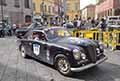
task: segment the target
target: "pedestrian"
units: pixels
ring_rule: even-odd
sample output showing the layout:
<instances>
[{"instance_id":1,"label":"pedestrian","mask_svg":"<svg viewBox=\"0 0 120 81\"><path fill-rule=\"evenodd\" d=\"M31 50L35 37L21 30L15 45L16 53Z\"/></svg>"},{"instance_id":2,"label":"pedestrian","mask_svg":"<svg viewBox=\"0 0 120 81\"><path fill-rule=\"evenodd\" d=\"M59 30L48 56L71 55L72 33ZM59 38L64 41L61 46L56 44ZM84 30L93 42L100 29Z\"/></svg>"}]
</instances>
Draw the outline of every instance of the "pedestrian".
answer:
<instances>
[{"instance_id":1,"label":"pedestrian","mask_svg":"<svg viewBox=\"0 0 120 81\"><path fill-rule=\"evenodd\" d=\"M14 35L17 27L17 25L15 24L13 24L13 31Z\"/></svg>"},{"instance_id":2,"label":"pedestrian","mask_svg":"<svg viewBox=\"0 0 120 81\"><path fill-rule=\"evenodd\" d=\"M66 23L66 20L64 19L63 18L62 25L63 27Z\"/></svg>"},{"instance_id":3,"label":"pedestrian","mask_svg":"<svg viewBox=\"0 0 120 81\"><path fill-rule=\"evenodd\" d=\"M54 21L53 18L50 18L50 26L53 26L54 25Z\"/></svg>"},{"instance_id":4,"label":"pedestrian","mask_svg":"<svg viewBox=\"0 0 120 81\"><path fill-rule=\"evenodd\" d=\"M105 31L107 26L106 21L106 20L102 18L100 24L99 22L99 26L101 30L101 31Z\"/></svg>"},{"instance_id":5,"label":"pedestrian","mask_svg":"<svg viewBox=\"0 0 120 81\"><path fill-rule=\"evenodd\" d=\"M48 25L48 21L47 18L44 18L44 26L47 26Z\"/></svg>"},{"instance_id":6,"label":"pedestrian","mask_svg":"<svg viewBox=\"0 0 120 81\"><path fill-rule=\"evenodd\" d=\"M89 17L86 22L85 25L85 29L87 29L87 30L91 28L92 26L91 21L91 17Z\"/></svg>"},{"instance_id":7,"label":"pedestrian","mask_svg":"<svg viewBox=\"0 0 120 81\"><path fill-rule=\"evenodd\" d=\"M75 28L76 26L77 28L77 20L75 18L73 22Z\"/></svg>"},{"instance_id":8,"label":"pedestrian","mask_svg":"<svg viewBox=\"0 0 120 81\"><path fill-rule=\"evenodd\" d=\"M81 19L81 24L80 28L84 30L85 30L85 25L86 21L83 17L83 19Z\"/></svg>"},{"instance_id":9,"label":"pedestrian","mask_svg":"<svg viewBox=\"0 0 120 81\"><path fill-rule=\"evenodd\" d=\"M101 21L98 26L100 29L100 40L103 41L103 32L107 30L106 29L107 25L106 22L102 17Z\"/></svg>"},{"instance_id":10,"label":"pedestrian","mask_svg":"<svg viewBox=\"0 0 120 81\"><path fill-rule=\"evenodd\" d=\"M95 26L97 27L99 24L99 19L98 17L95 21Z\"/></svg>"},{"instance_id":11,"label":"pedestrian","mask_svg":"<svg viewBox=\"0 0 120 81\"><path fill-rule=\"evenodd\" d=\"M92 26L94 29L95 25L95 21L94 17L91 21Z\"/></svg>"},{"instance_id":12,"label":"pedestrian","mask_svg":"<svg viewBox=\"0 0 120 81\"><path fill-rule=\"evenodd\" d=\"M81 26L81 19L77 20L77 28L79 29Z\"/></svg>"}]
</instances>

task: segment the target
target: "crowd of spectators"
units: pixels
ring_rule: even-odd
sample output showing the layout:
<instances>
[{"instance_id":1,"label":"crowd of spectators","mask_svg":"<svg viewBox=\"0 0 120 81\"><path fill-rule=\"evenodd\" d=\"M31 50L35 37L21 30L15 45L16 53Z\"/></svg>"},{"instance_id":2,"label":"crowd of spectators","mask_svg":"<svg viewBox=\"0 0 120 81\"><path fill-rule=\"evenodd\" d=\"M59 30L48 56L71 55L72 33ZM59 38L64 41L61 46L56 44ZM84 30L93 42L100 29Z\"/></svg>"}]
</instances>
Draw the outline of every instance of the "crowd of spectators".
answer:
<instances>
[{"instance_id":1,"label":"crowd of spectators","mask_svg":"<svg viewBox=\"0 0 120 81\"><path fill-rule=\"evenodd\" d=\"M105 31L105 30L107 26L106 20L102 18L100 21L97 17L97 19L93 18L91 18L93 19L89 18L85 20L85 19L78 18L80 19L76 18L72 21L68 21L63 23L63 27L64 25L64 24L68 23L72 25L73 25L74 28L82 29L86 29L84 30L88 29L87 30L92 28L96 28L97 27L104 31Z\"/></svg>"}]
</instances>

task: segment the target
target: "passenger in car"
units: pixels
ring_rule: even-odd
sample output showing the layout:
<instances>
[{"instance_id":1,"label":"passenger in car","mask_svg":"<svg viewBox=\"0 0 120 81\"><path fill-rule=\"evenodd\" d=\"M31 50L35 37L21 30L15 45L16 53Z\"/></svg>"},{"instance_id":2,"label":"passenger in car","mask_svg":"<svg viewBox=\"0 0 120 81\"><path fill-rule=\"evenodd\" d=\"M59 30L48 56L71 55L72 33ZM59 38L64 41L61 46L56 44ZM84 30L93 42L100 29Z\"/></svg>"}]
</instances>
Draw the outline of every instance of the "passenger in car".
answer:
<instances>
[{"instance_id":1,"label":"passenger in car","mask_svg":"<svg viewBox=\"0 0 120 81\"><path fill-rule=\"evenodd\" d=\"M39 35L37 34L33 34L33 39L38 41L39 39L40 41Z\"/></svg>"}]
</instances>

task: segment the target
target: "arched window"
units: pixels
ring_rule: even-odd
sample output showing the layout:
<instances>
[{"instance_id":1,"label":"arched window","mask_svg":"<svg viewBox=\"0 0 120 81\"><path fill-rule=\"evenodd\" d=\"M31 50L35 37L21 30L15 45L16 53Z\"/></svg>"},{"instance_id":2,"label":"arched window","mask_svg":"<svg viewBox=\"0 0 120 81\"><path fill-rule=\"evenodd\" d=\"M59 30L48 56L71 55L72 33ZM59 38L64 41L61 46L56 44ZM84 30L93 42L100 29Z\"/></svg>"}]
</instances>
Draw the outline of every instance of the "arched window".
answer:
<instances>
[{"instance_id":1,"label":"arched window","mask_svg":"<svg viewBox=\"0 0 120 81\"><path fill-rule=\"evenodd\" d=\"M6 0L0 0L0 5L2 5L6 6L7 5Z\"/></svg>"},{"instance_id":2,"label":"arched window","mask_svg":"<svg viewBox=\"0 0 120 81\"><path fill-rule=\"evenodd\" d=\"M31 23L32 21L32 20L30 15L26 15L25 18L25 23Z\"/></svg>"},{"instance_id":3,"label":"arched window","mask_svg":"<svg viewBox=\"0 0 120 81\"><path fill-rule=\"evenodd\" d=\"M115 15L120 15L120 9L115 9Z\"/></svg>"},{"instance_id":4,"label":"arched window","mask_svg":"<svg viewBox=\"0 0 120 81\"><path fill-rule=\"evenodd\" d=\"M24 0L25 8L30 8L29 0Z\"/></svg>"}]
</instances>

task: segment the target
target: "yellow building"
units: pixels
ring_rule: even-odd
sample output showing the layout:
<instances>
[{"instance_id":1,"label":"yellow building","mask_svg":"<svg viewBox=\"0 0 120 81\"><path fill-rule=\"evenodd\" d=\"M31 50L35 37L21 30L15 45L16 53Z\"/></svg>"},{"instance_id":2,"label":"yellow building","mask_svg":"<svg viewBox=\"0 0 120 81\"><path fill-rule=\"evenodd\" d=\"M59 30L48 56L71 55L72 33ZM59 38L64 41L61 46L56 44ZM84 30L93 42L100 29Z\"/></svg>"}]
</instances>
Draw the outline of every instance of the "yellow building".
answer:
<instances>
[{"instance_id":1,"label":"yellow building","mask_svg":"<svg viewBox=\"0 0 120 81\"><path fill-rule=\"evenodd\" d=\"M33 11L34 15L39 15L37 16L41 15L50 16L55 15L54 10L54 0L33 0L33 4L34 12Z\"/></svg>"},{"instance_id":2,"label":"yellow building","mask_svg":"<svg viewBox=\"0 0 120 81\"><path fill-rule=\"evenodd\" d=\"M77 14L79 18L80 16L80 0L67 0L66 5L67 6L66 15L69 16L69 20L74 20L74 19Z\"/></svg>"}]
</instances>

